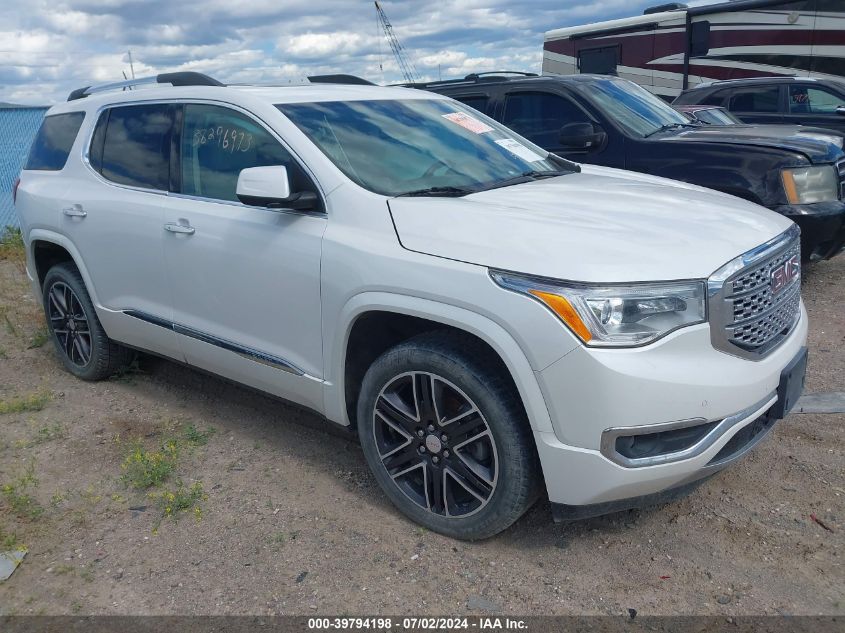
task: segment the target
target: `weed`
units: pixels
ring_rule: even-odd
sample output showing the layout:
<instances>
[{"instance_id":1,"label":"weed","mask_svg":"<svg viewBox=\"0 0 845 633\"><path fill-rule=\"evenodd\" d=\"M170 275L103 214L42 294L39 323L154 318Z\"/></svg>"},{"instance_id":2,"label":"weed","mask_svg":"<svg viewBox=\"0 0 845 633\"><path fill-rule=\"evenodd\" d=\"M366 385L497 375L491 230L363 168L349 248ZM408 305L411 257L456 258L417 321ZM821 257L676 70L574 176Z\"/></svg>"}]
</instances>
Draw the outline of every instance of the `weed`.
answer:
<instances>
[{"instance_id":1,"label":"weed","mask_svg":"<svg viewBox=\"0 0 845 633\"><path fill-rule=\"evenodd\" d=\"M121 478L125 485L138 489L145 489L160 485L168 478L175 468L178 457L178 447L175 440L168 440L163 443L160 451L148 451L137 441L133 443L121 466L124 472Z\"/></svg>"},{"instance_id":2,"label":"weed","mask_svg":"<svg viewBox=\"0 0 845 633\"><path fill-rule=\"evenodd\" d=\"M216 429L213 427L208 427L205 432L199 431L193 424L189 424L184 431L184 438L187 443L195 447L206 445L212 436L216 433Z\"/></svg>"},{"instance_id":3,"label":"weed","mask_svg":"<svg viewBox=\"0 0 845 633\"><path fill-rule=\"evenodd\" d=\"M38 391L25 396L15 397L5 400L0 400L0 414L18 413L32 411L41 411L52 398L52 394L47 391Z\"/></svg>"},{"instance_id":4,"label":"weed","mask_svg":"<svg viewBox=\"0 0 845 633\"><path fill-rule=\"evenodd\" d=\"M53 568L53 572L57 575L69 575L75 573L75 566L62 564L57 566Z\"/></svg>"},{"instance_id":5,"label":"weed","mask_svg":"<svg viewBox=\"0 0 845 633\"><path fill-rule=\"evenodd\" d=\"M74 614L79 613L82 609L83 608L82 604L77 601L74 601L71 605L71 610Z\"/></svg>"},{"instance_id":6,"label":"weed","mask_svg":"<svg viewBox=\"0 0 845 633\"><path fill-rule=\"evenodd\" d=\"M283 531L279 531L274 534L272 540L276 544L282 546L286 543L288 539L288 535Z\"/></svg>"},{"instance_id":7,"label":"weed","mask_svg":"<svg viewBox=\"0 0 845 633\"><path fill-rule=\"evenodd\" d=\"M31 462L26 472L17 479L10 483L4 484L0 490L2 493L3 499L10 510L19 517L35 520L43 514L44 509L27 491L30 487L34 488L38 486L38 481L34 474L34 462Z\"/></svg>"},{"instance_id":8,"label":"weed","mask_svg":"<svg viewBox=\"0 0 845 633\"><path fill-rule=\"evenodd\" d=\"M57 439L64 439L66 435L66 431L58 422L53 425L40 428L32 438L28 440L20 440L16 442L16 448L30 448Z\"/></svg>"},{"instance_id":9,"label":"weed","mask_svg":"<svg viewBox=\"0 0 845 633\"><path fill-rule=\"evenodd\" d=\"M90 583L94 581L94 576L93 571L88 567L86 567L81 570L79 574L82 579L86 582Z\"/></svg>"},{"instance_id":10,"label":"weed","mask_svg":"<svg viewBox=\"0 0 845 633\"><path fill-rule=\"evenodd\" d=\"M49 339L49 332L45 327L41 327L33 334L28 345L28 349L33 349L42 347Z\"/></svg>"},{"instance_id":11,"label":"weed","mask_svg":"<svg viewBox=\"0 0 845 633\"><path fill-rule=\"evenodd\" d=\"M5 348L0 347L0 359L8 359L8 354L5 349Z\"/></svg>"},{"instance_id":12,"label":"weed","mask_svg":"<svg viewBox=\"0 0 845 633\"><path fill-rule=\"evenodd\" d=\"M122 367L108 379L116 382L120 382L128 384L135 384L135 378L140 375L144 375L146 373L140 367L137 357L129 365Z\"/></svg>"},{"instance_id":13,"label":"weed","mask_svg":"<svg viewBox=\"0 0 845 633\"><path fill-rule=\"evenodd\" d=\"M161 521L166 518L178 519L180 515L191 513L199 521L202 517L202 511L199 502L208 498L204 492L202 482L197 482L189 487L185 487L180 480L175 490L165 490L159 493L151 493L147 496L154 501L156 505L161 511L161 518L154 527L154 533L156 533Z\"/></svg>"},{"instance_id":14,"label":"weed","mask_svg":"<svg viewBox=\"0 0 845 633\"><path fill-rule=\"evenodd\" d=\"M0 525L0 548L4 551L15 550L23 546L19 543L18 535L13 532L8 532Z\"/></svg>"},{"instance_id":15,"label":"weed","mask_svg":"<svg viewBox=\"0 0 845 633\"><path fill-rule=\"evenodd\" d=\"M60 505L68 499L68 493L63 493L57 490L51 497L51 505L55 507Z\"/></svg>"},{"instance_id":16,"label":"weed","mask_svg":"<svg viewBox=\"0 0 845 633\"><path fill-rule=\"evenodd\" d=\"M25 258L25 250L22 233L20 228L10 226L6 226L0 234L0 260L10 260L19 262L23 262Z\"/></svg>"},{"instance_id":17,"label":"weed","mask_svg":"<svg viewBox=\"0 0 845 633\"><path fill-rule=\"evenodd\" d=\"M9 334L13 336L18 336L17 330L14 325L9 318L8 313L4 310L2 313L6 329Z\"/></svg>"}]
</instances>

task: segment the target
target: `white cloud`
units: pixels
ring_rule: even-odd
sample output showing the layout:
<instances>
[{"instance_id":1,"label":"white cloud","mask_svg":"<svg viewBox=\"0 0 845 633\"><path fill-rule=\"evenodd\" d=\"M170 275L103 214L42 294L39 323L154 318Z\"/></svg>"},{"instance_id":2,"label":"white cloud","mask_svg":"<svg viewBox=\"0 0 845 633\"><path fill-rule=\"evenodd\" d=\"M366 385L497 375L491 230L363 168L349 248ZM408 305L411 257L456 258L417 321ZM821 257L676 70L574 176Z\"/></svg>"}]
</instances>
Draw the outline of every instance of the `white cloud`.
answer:
<instances>
[{"instance_id":1,"label":"white cloud","mask_svg":"<svg viewBox=\"0 0 845 633\"><path fill-rule=\"evenodd\" d=\"M0 32L0 101L45 103L64 99L69 90L92 83L119 80L129 69L127 51L131 49L136 76L178 70L195 70L208 73L225 82L265 82L298 81L309 74L356 73L373 81L391 83L402 81L402 74L380 30L372 3L344 0L252 0L245 2L222 0L3 0L4 23ZM488 70L539 70L543 31L563 26L639 13L654 0L587 0L578 3L545 0L517 4L509 0L383 0L382 5L422 79L463 75Z\"/></svg>"}]
</instances>

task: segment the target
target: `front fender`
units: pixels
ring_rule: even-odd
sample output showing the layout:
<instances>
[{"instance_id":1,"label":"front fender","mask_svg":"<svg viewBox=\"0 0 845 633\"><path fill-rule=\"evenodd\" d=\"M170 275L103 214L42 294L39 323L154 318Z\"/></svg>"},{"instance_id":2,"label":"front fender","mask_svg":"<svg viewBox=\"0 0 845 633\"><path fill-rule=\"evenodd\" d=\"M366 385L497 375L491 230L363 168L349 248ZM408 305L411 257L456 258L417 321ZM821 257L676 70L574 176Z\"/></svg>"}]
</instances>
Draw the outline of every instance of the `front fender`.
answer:
<instances>
[{"instance_id":1,"label":"front fender","mask_svg":"<svg viewBox=\"0 0 845 633\"><path fill-rule=\"evenodd\" d=\"M329 367L336 368L335 380L327 382L325 393L325 416L331 420L344 425L350 424L347 413L344 382L346 350L352 328L357 318L365 313L373 311L391 312L426 319L463 330L478 337L491 346L502 359L510 372L525 407L532 429L541 432L554 432L546 404L533 370L522 350L512 336L502 327L488 318L463 308L425 299L383 292L366 292L354 296L345 304L338 316L335 334L326 353Z\"/></svg>"}]
</instances>

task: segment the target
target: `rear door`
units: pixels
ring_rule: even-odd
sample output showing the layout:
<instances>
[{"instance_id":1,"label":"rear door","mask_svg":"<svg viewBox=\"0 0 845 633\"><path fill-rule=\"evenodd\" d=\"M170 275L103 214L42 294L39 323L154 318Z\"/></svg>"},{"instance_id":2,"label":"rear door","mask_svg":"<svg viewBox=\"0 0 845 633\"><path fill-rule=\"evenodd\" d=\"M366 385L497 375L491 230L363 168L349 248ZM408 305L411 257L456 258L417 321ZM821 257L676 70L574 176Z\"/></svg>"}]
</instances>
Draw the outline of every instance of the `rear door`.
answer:
<instances>
[{"instance_id":1,"label":"rear door","mask_svg":"<svg viewBox=\"0 0 845 633\"><path fill-rule=\"evenodd\" d=\"M746 85L731 90L723 103L728 109L745 123L752 124L776 124L784 122L784 97L782 87L776 84L756 84Z\"/></svg>"},{"instance_id":2,"label":"rear door","mask_svg":"<svg viewBox=\"0 0 845 633\"><path fill-rule=\"evenodd\" d=\"M322 410L322 356L320 278L321 243L328 219L323 211L304 212L247 206L238 201L235 191L239 172L249 167L283 165L289 170L292 192L311 191L319 194L315 183L288 150L265 125L246 112L222 105L189 103L184 106L180 140L179 194L168 196L164 209L164 252L174 296L174 324L188 363L318 410Z\"/></svg>"},{"instance_id":3,"label":"rear door","mask_svg":"<svg viewBox=\"0 0 845 633\"><path fill-rule=\"evenodd\" d=\"M98 315L110 337L122 342L171 357L181 358L177 339L171 329L156 324L169 322L172 316L172 304L162 252L163 211L170 182L171 143L177 106L166 103L146 103L111 107L100 112L90 141L86 138L87 164L70 181L60 215L60 229L77 248L90 277L96 301L104 310L98 310Z\"/></svg>"},{"instance_id":4,"label":"rear door","mask_svg":"<svg viewBox=\"0 0 845 633\"><path fill-rule=\"evenodd\" d=\"M827 128L845 132L845 112L840 113L839 108L845 109L845 89L841 93L832 88L817 84L796 83L787 85L787 110L785 116L785 122L798 125L803 125Z\"/></svg>"}]
</instances>

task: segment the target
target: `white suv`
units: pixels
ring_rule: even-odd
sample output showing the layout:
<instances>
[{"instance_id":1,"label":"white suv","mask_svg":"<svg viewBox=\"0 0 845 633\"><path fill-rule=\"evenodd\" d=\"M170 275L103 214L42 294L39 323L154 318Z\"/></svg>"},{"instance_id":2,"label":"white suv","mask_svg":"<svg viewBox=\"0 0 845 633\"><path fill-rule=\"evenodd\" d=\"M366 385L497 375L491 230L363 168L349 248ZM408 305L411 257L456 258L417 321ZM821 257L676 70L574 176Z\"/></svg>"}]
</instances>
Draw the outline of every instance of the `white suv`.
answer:
<instances>
[{"instance_id":1,"label":"white suv","mask_svg":"<svg viewBox=\"0 0 845 633\"><path fill-rule=\"evenodd\" d=\"M384 491L402 512L432 530L459 538L482 539L503 530L523 514L545 488L557 520L586 517L675 497L747 452L791 407L803 388L807 318L800 299L799 234L793 222L752 203L690 185L623 171L571 163L544 151L489 118L447 97L409 89L325 84L283 87L227 87L194 72L151 78L149 87L122 92L117 85L80 90L49 111L21 177L16 199L27 246L27 269L45 310L59 355L68 370L86 381L107 378L140 349L171 358L298 403L358 432L366 460Z\"/></svg>"}]
</instances>

